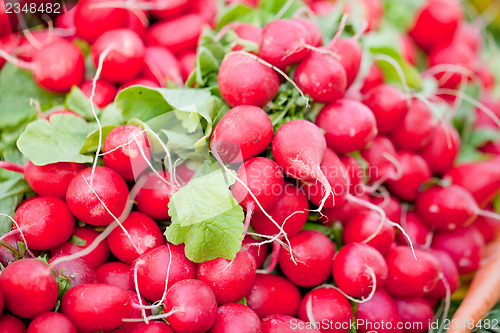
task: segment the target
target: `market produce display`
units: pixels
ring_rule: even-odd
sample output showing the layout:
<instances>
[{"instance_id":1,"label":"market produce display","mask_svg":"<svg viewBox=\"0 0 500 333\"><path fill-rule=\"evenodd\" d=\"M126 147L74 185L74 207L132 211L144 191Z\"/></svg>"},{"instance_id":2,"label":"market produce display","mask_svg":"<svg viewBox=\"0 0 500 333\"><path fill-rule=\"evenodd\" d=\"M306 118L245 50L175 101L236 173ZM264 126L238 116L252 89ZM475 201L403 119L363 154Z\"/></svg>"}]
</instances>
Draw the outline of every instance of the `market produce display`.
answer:
<instances>
[{"instance_id":1,"label":"market produce display","mask_svg":"<svg viewBox=\"0 0 500 333\"><path fill-rule=\"evenodd\" d=\"M97 332L243 333L336 332L340 333L499 332L500 326L500 144L500 70L498 20L500 9L494 1L400 0L239 0L83 0L62 5L61 15L54 15L51 1L0 2L0 333Z\"/></svg>"}]
</instances>

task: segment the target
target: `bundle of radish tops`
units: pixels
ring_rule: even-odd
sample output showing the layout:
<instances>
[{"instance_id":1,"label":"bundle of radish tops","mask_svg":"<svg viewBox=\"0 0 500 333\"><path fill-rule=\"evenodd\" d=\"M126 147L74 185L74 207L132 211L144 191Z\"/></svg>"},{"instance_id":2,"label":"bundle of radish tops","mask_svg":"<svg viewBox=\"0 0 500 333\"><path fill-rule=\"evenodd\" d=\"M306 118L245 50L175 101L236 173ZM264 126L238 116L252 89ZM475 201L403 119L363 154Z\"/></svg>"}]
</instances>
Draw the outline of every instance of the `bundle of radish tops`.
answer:
<instances>
[{"instance_id":1,"label":"bundle of radish tops","mask_svg":"<svg viewBox=\"0 0 500 333\"><path fill-rule=\"evenodd\" d=\"M262 1L170 0L130 1L82 0L69 12L34 29L13 33L5 8L0 3L0 199L0 332L54 333L123 332L231 333L346 332L499 332L499 318L494 309L500 296L500 172L500 84L500 72L493 6L481 14L485 1L467 3L450 0Z\"/></svg>"}]
</instances>

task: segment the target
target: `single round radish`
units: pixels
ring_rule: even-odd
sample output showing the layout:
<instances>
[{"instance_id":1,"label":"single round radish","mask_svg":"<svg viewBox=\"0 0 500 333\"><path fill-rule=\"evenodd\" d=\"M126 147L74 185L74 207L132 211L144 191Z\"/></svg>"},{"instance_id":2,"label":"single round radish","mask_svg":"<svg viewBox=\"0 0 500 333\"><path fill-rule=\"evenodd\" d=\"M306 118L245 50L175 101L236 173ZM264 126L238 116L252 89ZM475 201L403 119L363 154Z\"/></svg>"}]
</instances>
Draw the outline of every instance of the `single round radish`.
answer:
<instances>
[{"instance_id":1,"label":"single round radish","mask_svg":"<svg viewBox=\"0 0 500 333\"><path fill-rule=\"evenodd\" d=\"M400 165L401 171L401 176L399 179L389 180L387 184L390 191L399 198L405 201L412 201L416 199L419 193L420 186L425 182L429 180L432 176L430 169L424 159L420 157L420 155L410 152L404 151L397 152L397 159Z\"/></svg>"},{"instance_id":2,"label":"single round radish","mask_svg":"<svg viewBox=\"0 0 500 333\"><path fill-rule=\"evenodd\" d=\"M478 216L473 224L476 228L482 235L485 241L485 243L489 243L496 239L500 234L500 221L493 217L482 216ZM490 208L485 210L493 213L493 209Z\"/></svg>"},{"instance_id":3,"label":"single round radish","mask_svg":"<svg viewBox=\"0 0 500 333\"><path fill-rule=\"evenodd\" d=\"M296 263L293 261L289 249L288 251L282 250L279 256L279 264L284 274L290 281L299 286L304 287L311 287L316 286L324 282L330 277L335 251L334 243L326 236L318 231L310 230L303 230L290 239L290 248Z\"/></svg>"},{"instance_id":4,"label":"single round radish","mask_svg":"<svg viewBox=\"0 0 500 333\"><path fill-rule=\"evenodd\" d=\"M48 332L59 333L75 333L77 332L75 327L71 320L64 315L60 313L54 312L47 312L36 317L28 326L27 333L44 333Z\"/></svg>"},{"instance_id":5,"label":"single round radish","mask_svg":"<svg viewBox=\"0 0 500 333\"><path fill-rule=\"evenodd\" d=\"M237 303L229 303L223 305L218 308L217 317L216 321L208 332L209 333L230 333L234 332L245 333L259 333L263 332L262 324L256 313L247 306Z\"/></svg>"},{"instance_id":6,"label":"single round radish","mask_svg":"<svg viewBox=\"0 0 500 333\"><path fill-rule=\"evenodd\" d=\"M18 43L15 53L18 58L27 62L31 62L40 49L42 47L55 42L63 41L65 39L51 32L47 29L42 30L32 30L30 38L23 36ZM34 43L38 43L35 47Z\"/></svg>"},{"instance_id":7,"label":"single round radish","mask_svg":"<svg viewBox=\"0 0 500 333\"><path fill-rule=\"evenodd\" d=\"M164 244L164 236L158 225L151 218L144 214L139 212L131 212L127 218L122 224L122 226L114 229L107 238L107 242L110 250L118 259L126 263L131 263L142 254ZM127 233L122 229L122 228L126 229Z\"/></svg>"},{"instance_id":8,"label":"single round radish","mask_svg":"<svg viewBox=\"0 0 500 333\"><path fill-rule=\"evenodd\" d=\"M58 277L63 276L69 278L69 283L71 287L74 287L82 284L93 283L98 283L97 278L96 271L89 262L81 258L76 258L71 260L62 262L54 266L53 269L56 273ZM48 260L49 264L58 258L65 257L62 255L57 255Z\"/></svg>"},{"instance_id":9,"label":"single round radish","mask_svg":"<svg viewBox=\"0 0 500 333\"><path fill-rule=\"evenodd\" d=\"M280 83L278 75L270 68L264 65L252 58L243 54L235 53L228 53L224 58L220 66L218 76L219 89L222 97L230 106L234 107L240 105L252 105L262 107L272 100L277 94L279 89Z\"/></svg>"},{"instance_id":10,"label":"single round radish","mask_svg":"<svg viewBox=\"0 0 500 333\"><path fill-rule=\"evenodd\" d=\"M399 126L391 133L391 137L394 143L399 149L416 151L429 142L433 131L437 127L437 122L433 115L432 110L424 102L419 99L414 98L409 106L408 111L400 126Z\"/></svg>"},{"instance_id":11,"label":"single round radish","mask_svg":"<svg viewBox=\"0 0 500 333\"><path fill-rule=\"evenodd\" d=\"M127 24L126 28L127 28L133 31L142 38L144 38L146 31L149 26L149 21L142 18L147 17L148 12L146 10L142 10L137 8L127 9Z\"/></svg>"},{"instance_id":12,"label":"single round radish","mask_svg":"<svg viewBox=\"0 0 500 333\"><path fill-rule=\"evenodd\" d=\"M150 45L160 45L165 47L174 53L178 54L195 49L203 26L207 22L200 14L192 13L190 14L182 15L170 20L164 20L152 25L148 30L146 34L146 42Z\"/></svg>"},{"instance_id":13,"label":"single round radish","mask_svg":"<svg viewBox=\"0 0 500 333\"><path fill-rule=\"evenodd\" d=\"M413 27L410 29L409 34L413 39L417 45L425 51L428 51L437 46L452 40L459 25L463 18L463 13L460 4L450 0L430 0L420 10L416 17Z\"/></svg>"},{"instance_id":14,"label":"single round radish","mask_svg":"<svg viewBox=\"0 0 500 333\"><path fill-rule=\"evenodd\" d=\"M280 314L292 316L297 316L299 305L301 298L300 292L296 286L286 279L280 276L274 275L257 274L255 278L254 284L251 290L246 296L248 306L258 315L261 319L273 314Z\"/></svg>"},{"instance_id":15,"label":"single round radish","mask_svg":"<svg viewBox=\"0 0 500 333\"><path fill-rule=\"evenodd\" d=\"M40 196L52 196L61 199L65 199L68 186L71 181L76 174L86 168L85 164L65 162L50 164L40 166L34 165L30 160L26 164L24 174L25 179L33 190Z\"/></svg>"},{"instance_id":16,"label":"single round radish","mask_svg":"<svg viewBox=\"0 0 500 333\"><path fill-rule=\"evenodd\" d=\"M131 333L174 333L170 325L162 321L149 321L148 323L142 322L144 323L140 323L133 328L130 332Z\"/></svg>"},{"instance_id":17,"label":"single round radish","mask_svg":"<svg viewBox=\"0 0 500 333\"><path fill-rule=\"evenodd\" d=\"M97 282L116 286L126 290L134 291L133 283L130 277L130 265L124 263L118 262L109 262L101 266L96 270Z\"/></svg>"},{"instance_id":18,"label":"single round radish","mask_svg":"<svg viewBox=\"0 0 500 333\"><path fill-rule=\"evenodd\" d=\"M380 225L382 216L374 211L366 211L355 215L348 221L344 229L342 236L344 244L363 242L377 232L376 234L371 240L365 243L373 247L382 254L386 254L391 248L395 239L395 234L394 227L389 224L386 221L378 232L377 231Z\"/></svg>"},{"instance_id":19,"label":"single round radish","mask_svg":"<svg viewBox=\"0 0 500 333\"><path fill-rule=\"evenodd\" d=\"M368 91L364 97L363 102L373 113L375 117L378 130L379 133L387 133L392 131L403 122L408 110L407 100L403 92L393 86L386 84L381 84Z\"/></svg>"},{"instance_id":20,"label":"single round radish","mask_svg":"<svg viewBox=\"0 0 500 333\"><path fill-rule=\"evenodd\" d=\"M440 263L431 253L418 249L414 249L417 260L415 260L411 247L403 246L396 246L386 255L386 259L388 270L388 274L385 286L388 292L397 297L405 298L422 297L429 293L436 285L441 271Z\"/></svg>"},{"instance_id":21,"label":"single round radish","mask_svg":"<svg viewBox=\"0 0 500 333\"><path fill-rule=\"evenodd\" d=\"M75 9L74 23L78 36L91 43L106 31L126 27L128 22L128 15L127 10L120 8L103 6L99 7L100 3L106 2L106 0L85 0L79 2Z\"/></svg>"},{"instance_id":22,"label":"single round radish","mask_svg":"<svg viewBox=\"0 0 500 333\"><path fill-rule=\"evenodd\" d=\"M286 183L283 190L276 203L267 212L284 230L285 234L289 237L291 237L298 233L303 227L307 221L309 204L303 191L291 183ZM252 227L260 234L267 235L277 235L280 231L276 225L266 216L261 212L257 211L252 217L251 222Z\"/></svg>"},{"instance_id":23,"label":"single round radish","mask_svg":"<svg viewBox=\"0 0 500 333\"><path fill-rule=\"evenodd\" d=\"M356 157L349 155L338 156L344 165L344 169L346 170L350 180L350 193L357 196L364 193L364 187L363 185L365 181L366 176L365 171L358 159Z\"/></svg>"},{"instance_id":24,"label":"single round radish","mask_svg":"<svg viewBox=\"0 0 500 333\"><path fill-rule=\"evenodd\" d=\"M100 79L96 81L95 90L93 98L93 103L99 107L99 108L103 108L114 101L117 91L116 87L112 84L104 80ZM93 85L93 80L87 80L80 85L80 89L85 96L90 99L92 93Z\"/></svg>"},{"instance_id":25,"label":"single round radish","mask_svg":"<svg viewBox=\"0 0 500 333\"><path fill-rule=\"evenodd\" d=\"M150 11L151 15L155 18L160 20L164 19L168 19L176 16L183 13L189 9L190 5L190 0L151 0L147 2L153 4L154 9Z\"/></svg>"},{"instance_id":26,"label":"single round radish","mask_svg":"<svg viewBox=\"0 0 500 333\"><path fill-rule=\"evenodd\" d=\"M248 42L252 42L258 45L261 42L262 28L251 23L239 22L235 21L230 23L226 27L230 28L236 35L239 39ZM245 47L244 45L237 43L232 48L233 51L243 50Z\"/></svg>"},{"instance_id":27,"label":"single round radish","mask_svg":"<svg viewBox=\"0 0 500 333\"><path fill-rule=\"evenodd\" d=\"M60 245L69 239L74 229L75 223L74 218L65 202L54 197L36 197L23 203L16 211L14 215L14 220L18 223L14 227L20 229L25 237L28 247L37 250L46 250Z\"/></svg>"},{"instance_id":28,"label":"single round radish","mask_svg":"<svg viewBox=\"0 0 500 333\"><path fill-rule=\"evenodd\" d=\"M101 56L106 50L110 50L103 61L101 77L111 82L122 83L135 77L142 71L145 52L145 47L140 37L133 31L129 29L114 29L106 32L96 39L91 48L92 59L95 67L98 67Z\"/></svg>"},{"instance_id":29,"label":"single round radish","mask_svg":"<svg viewBox=\"0 0 500 333\"><path fill-rule=\"evenodd\" d=\"M0 326L5 333L26 333L26 326L19 318L12 315L7 314L3 314L1 315L0 316Z\"/></svg>"},{"instance_id":30,"label":"single round radish","mask_svg":"<svg viewBox=\"0 0 500 333\"><path fill-rule=\"evenodd\" d=\"M459 42L453 42L453 43L440 46L435 48L429 56L429 67L450 65L453 66L460 66L462 69L471 71L473 69L475 57L471 50L464 44ZM434 76L438 81L439 87L455 89L464 79L466 83L470 76L466 73L462 73L451 67L450 68L437 72Z\"/></svg>"},{"instance_id":31,"label":"single round radish","mask_svg":"<svg viewBox=\"0 0 500 333\"><path fill-rule=\"evenodd\" d=\"M295 71L294 79L298 86L303 92L311 97L315 101L321 103L333 103L339 99L344 95L347 85L346 71L339 61L335 59L332 55L319 52L311 52L305 59L300 62Z\"/></svg>"},{"instance_id":32,"label":"single round radish","mask_svg":"<svg viewBox=\"0 0 500 333\"><path fill-rule=\"evenodd\" d=\"M74 229L73 236L70 240L58 247L50 249L50 253L52 257L58 256L69 255L76 253L83 250L87 247L91 245L100 234L101 233L97 231L92 227L88 225L83 227L77 227ZM110 253L107 243L104 241L97 245L97 247L88 254L80 258L85 260L92 265L93 268L96 269L108 260Z\"/></svg>"},{"instance_id":33,"label":"single round radish","mask_svg":"<svg viewBox=\"0 0 500 333\"><path fill-rule=\"evenodd\" d=\"M361 323L357 328L357 332L366 333L373 331L372 327L381 327L376 331L379 333L401 333L403 332L402 328L398 325L401 321L396 304L389 294L384 290L378 290L369 301L357 305L356 319ZM379 325L384 322L384 326Z\"/></svg>"},{"instance_id":34,"label":"single round radish","mask_svg":"<svg viewBox=\"0 0 500 333\"><path fill-rule=\"evenodd\" d=\"M320 331L316 329L311 327L311 324L290 316L281 314L275 314L266 317L262 321L263 329L263 333L319 333Z\"/></svg>"},{"instance_id":35,"label":"single round radish","mask_svg":"<svg viewBox=\"0 0 500 333\"><path fill-rule=\"evenodd\" d=\"M362 56L363 51L360 44L358 40L353 38L342 38L337 40L329 46L332 50L340 56L340 63L343 67L345 69L347 82L347 87L350 87L355 80L359 72L361 66Z\"/></svg>"},{"instance_id":36,"label":"single round radish","mask_svg":"<svg viewBox=\"0 0 500 333\"><path fill-rule=\"evenodd\" d=\"M428 143L424 145L419 154L427 163L433 173L438 175L442 174L452 167L453 164L456 159L461 148L461 140L459 134L455 128L455 127L447 123L443 123L436 127L432 133Z\"/></svg>"},{"instance_id":37,"label":"single round radish","mask_svg":"<svg viewBox=\"0 0 500 333\"><path fill-rule=\"evenodd\" d=\"M433 309L427 300L420 298L413 298L411 299L395 299L395 301L401 321L405 324L404 329L404 333L420 333L427 332L431 323L434 318L434 314Z\"/></svg>"},{"instance_id":38,"label":"single round radish","mask_svg":"<svg viewBox=\"0 0 500 333\"><path fill-rule=\"evenodd\" d=\"M345 296L343 296L338 290L327 288L317 288L307 293L301 301L299 311L299 318L305 322L328 323L335 323L335 326L325 327L321 329L321 333L344 333L349 332L353 316L353 311L351 305Z\"/></svg>"},{"instance_id":39,"label":"single round radish","mask_svg":"<svg viewBox=\"0 0 500 333\"><path fill-rule=\"evenodd\" d=\"M199 280L191 279L188 279L175 283L167 292L163 307L165 313L175 310L180 310L179 312L171 314L168 318L168 322L177 333L191 333L206 332L214 323L217 317L217 304L215 296L209 286Z\"/></svg>"},{"instance_id":40,"label":"single round radish","mask_svg":"<svg viewBox=\"0 0 500 333\"><path fill-rule=\"evenodd\" d=\"M402 218L400 223L403 228L411 240L413 246L423 246L428 245L431 234L431 230L427 226L426 224L422 222L414 212L407 212L407 213L404 219ZM398 244L403 245L410 245L407 238L401 233L397 233L396 238Z\"/></svg>"},{"instance_id":41,"label":"single round radish","mask_svg":"<svg viewBox=\"0 0 500 333\"><path fill-rule=\"evenodd\" d=\"M316 47L322 46L323 42L323 35L321 30L317 24L312 20L307 18L301 17L296 17L292 19L292 20L302 25L307 31L309 35L309 45Z\"/></svg>"},{"instance_id":42,"label":"single round radish","mask_svg":"<svg viewBox=\"0 0 500 333\"><path fill-rule=\"evenodd\" d=\"M157 83L161 86L166 86L168 81L177 85L182 85L182 80L180 63L171 51L162 46L148 46L145 50L144 62L145 62L143 74L145 77Z\"/></svg>"},{"instance_id":43,"label":"single round radish","mask_svg":"<svg viewBox=\"0 0 500 333\"><path fill-rule=\"evenodd\" d=\"M96 167L94 173L92 173L92 168L85 169L76 175L70 183L68 189L66 196L66 200L69 208L74 215L81 220L86 223L97 226L105 226L115 221L111 213L117 218L121 215L126 207L129 193L127 185L121 176L113 170L105 167ZM100 201L104 202L105 206Z\"/></svg>"},{"instance_id":44,"label":"single round radish","mask_svg":"<svg viewBox=\"0 0 500 333\"><path fill-rule=\"evenodd\" d=\"M362 156L370 166L366 172L371 183L375 182L382 179L395 179L398 177L397 170L393 162L398 160L395 148L390 139L383 136L377 136L373 141L372 145L361 152Z\"/></svg>"},{"instance_id":45,"label":"single round radish","mask_svg":"<svg viewBox=\"0 0 500 333\"><path fill-rule=\"evenodd\" d=\"M243 240L242 243L242 249L244 249L248 252L254 257L256 264L256 268L258 269L262 267L267 257L268 249L268 248L267 244L257 245L250 245L252 244L259 243L259 241L255 239L251 236L250 235L246 235Z\"/></svg>"},{"instance_id":46,"label":"single round radish","mask_svg":"<svg viewBox=\"0 0 500 333\"><path fill-rule=\"evenodd\" d=\"M255 260L249 252L241 250L236 254L236 258L230 261L222 258L218 258L214 260L204 262L197 265L196 278L205 283L211 288L216 298L218 304L235 303L242 299L251 289L255 278L256 270L256 265Z\"/></svg>"},{"instance_id":47,"label":"single round radish","mask_svg":"<svg viewBox=\"0 0 500 333\"><path fill-rule=\"evenodd\" d=\"M473 225L452 231L443 232L439 232L434 235L432 243L432 248L438 250L448 253L455 263L460 274L466 274L471 273L479 267L485 250L485 245L484 240L480 232Z\"/></svg>"},{"instance_id":48,"label":"single round radish","mask_svg":"<svg viewBox=\"0 0 500 333\"><path fill-rule=\"evenodd\" d=\"M360 243L352 243L346 245L339 250L334 258L333 267L333 276L335 282L343 292L353 297L368 297L374 287L378 290L383 287L387 278L388 270L384 257L374 248L366 244ZM376 287L374 284L372 272L376 279Z\"/></svg>"},{"instance_id":49,"label":"single round radish","mask_svg":"<svg viewBox=\"0 0 500 333\"><path fill-rule=\"evenodd\" d=\"M12 263L5 268L0 275L0 290L3 294L5 303L5 308L15 315L24 318L32 319L41 314L50 311L56 304L58 292L57 284L53 274L45 263L36 259L22 259Z\"/></svg>"},{"instance_id":50,"label":"single round radish","mask_svg":"<svg viewBox=\"0 0 500 333\"><path fill-rule=\"evenodd\" d=\"M310 35L305 27L296 21L289 19L278 19L266 24L263 29L259 49L259 54L264 60L281 69L285 69L286 67L297 63L305 58L311 52L306 46L311 42Z\"/></svg>"},{"instance_id":51,"label":"single round radish","mask_svg":"<svg viewBox=\"0 0 500 333\"><path fill-rule=\"evenodd\" d=\"M193 279L195 276L195 265L184 255L184 246L167 244L156 248L142 255L131 264L130 276L132 281L135 281L135 270L137 273L137 282L139 289L141 295L151 301L161 300L167 281L169 290L176 282L187 279ZM168 282L167 278L168 273Z\"/></svg>"},{"instance_id":52,"label":"single round radish","mask_svg":"<svg viewBox=\"0 0 500 333\"><path fill-rule=\"evenodd\" d=\"M368 72L363 81L360 90L361 93L364 94L376 87L383 84L384 82L384 75L380 68L378 67L376 63L373 63L370 67Z\"/></svg>"},{"instance_id":53,"label":"single round radish","mask_svg":"<svg viewBox=\"0 0 500 333\"><path fill-rule=\"evenodd\" d=\"M106 284L85 284L70 289L63 297L61 301L61 312L71 320L79 332L85 332L104 331L116 329L123 324L122 319L129 318L133 311L132 302L132 298L126 290L118 287Z\"/></svg>"},{"instance_id":54,"label":"single round radish","mask_svg":"<svg viewBox=\"0 0 500 333\"><path fill-rule=\"evenodd\" d=\"M447 293L446 289L449 288L450 295L458 288L459 284L459 272L457 267L451 256L447 253L443 251L437 250L429 250L432 255L440 262L441 268L443 275L438 281L436 286L427 296L427 298L434 299L442 299L446 297ZM448 285L446 288L443 279L445 280Z\"/></svg>"},{"instance_id":55,"label":"single round radish","mask_svg":"<svg viewBox=\"0 0 500 333\"><path fill-rule=\"evenodd\" d=\"M401 202L393 196L389 195L387 197L383 196L376 196L370 197L370 202L378 206L383 209L385 213L387 218L393 222L399 223L401 217L402 209Z\"/></svg>"},{"instance_id":56,"label":"single round radish","mask_svg":"<svg viewBox=\"0 0 500 333\"><path fill-rule=\"evenodd\" d=\"M325 136L328 147L338 153L344 154L365 148L375 137L377 133L377 127L375 118L372 112L364 105L356 101L344 99L323 108L316 119L316 125L325 131Z\"/></svg>"},{"instance_id":57,"label":"single round radish","mask_svg":"<svg viewBox=\"0 0 500 333\"><path fill-rule=\"evenodd\" d=\"M153 172L148 173L141 177L140 182L144 181L144 184L136 196L135 201L137 205L137 209L141 212L156 220L165 220L170 218L168 211L168 205L170 201L170 197L175 191L170 183L170 175L165 171L159 171L158 173L163 176L163 179Z\"/></svg>"},{"instance_id":58,"label":"single round radish","mask_svg":"<svg viewBox=\"0 0 500 333\"><path fill-rule=\"evenodd\" d=\"M241 162L257 155L264 151L268 147L271 142L273 134L273 126L271 120L265 111L258 107L249 105L242 105L234 108L227 112L220 120L215 127L210 141L211 149L216 151L224 162L233 163ZM244 123L246 126L239 126Z\"/></svg>"},{"instance_id":59,"label":"single round radish","mask_svg":"<svg viewBox=\"0 0 500 333\"><path fill-rule=\"evenodd\" d=\"M473 197L464 189L457 185L451 185L446 187L436 186L429 188L423 192L417 197L415 205L415 212L420 219L430 227L439 230L452 230L463 227L472 223L476 217L479 209Z\"/></svg>"}]
</instances>

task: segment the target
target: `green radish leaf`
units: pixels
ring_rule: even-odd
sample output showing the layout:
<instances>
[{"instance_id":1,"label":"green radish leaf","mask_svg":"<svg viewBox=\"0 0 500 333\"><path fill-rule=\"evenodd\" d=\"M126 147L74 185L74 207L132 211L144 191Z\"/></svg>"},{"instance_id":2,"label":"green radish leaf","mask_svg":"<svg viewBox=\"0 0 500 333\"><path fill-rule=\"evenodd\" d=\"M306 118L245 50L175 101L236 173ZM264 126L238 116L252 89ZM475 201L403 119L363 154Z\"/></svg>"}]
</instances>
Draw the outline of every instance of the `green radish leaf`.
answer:
<instances>
[{"instance_id":1,"label":"green radish leaf","mask_svg":"<svg viewBox=\"0 0 500 333\"><path fill-rule=\"evenodd\" d=\"M0 169L0 213L2 213L13 217L15 210L21 202L25 194L31 189L24 179L23 174L7 170ZM6 233L11 229L12 225L11 219L5 216L0 216L0 236Z\"/></svg>"},{"instance_id":2,"label":"green radish leaf","mask_svg":"<svg viewBox=\"0 0 500 333\"><path fill-rule=\"evenodd\" d=\"M36 119L37 114L35 105L30 105L30 98L38 101L42 110L46 110L63 103L64 95L54 94L49 92L37 86L33 80L30 72L18 68L10 64L6 64L0 72L0 129L13 128Z\"/></svg>"},{"instance_id":3,"label":"green radish leaf","mask_svg":"<svg viewBox=\"0 0 500 333\"><path fill-rule=\"evenodd\" d=\"M100 130L96 129L88 135L83 144L80 151L81 154L86 154L94 152L96 152L99 145L99 131ZM117 127L118 126L111 126L107 125L109 126L103 126L102 128L101 147L100 147L102 150L102 145L106 137L113 129Z\"/></svg>"},{"instance_id":4,"label":"green radish leaf","mask_svg":"<svg viewBox=\"0 0 500 333\"><path fill-rule=\"evenodd\" d=\"M241 21L241 18L255 11L256 10L248 6L242 4L236 3L229 6L224 6L217 16L219 16L218 20L217 29L218 30L230 23L234 21Z\"/></svg>"},{"instance_id":5,"label":"green radish leaf","mask_svg":"<svg viewBox=\"0 0 500 333\"><path fill-rule=\"evenodd\" d=\"M397 0L385 0L383 3L385 8L384 9L384 18L390 22L401 31L406 31L410 27L412 23L415 18L415 14L424 2L423 0L407 0L403 1Z\"/></svg>"},{"instance_id":6,"label":"green radish leaf","mask_svg":"<svg viewBox=\"0 0 500 333\"><path fill-rule=\"evenodd\" d=\"M292 18L295 12L306 5L300 1L278 0L263 0L259 2L259 7L264 10L273 15L269 21L277 19L274 16L279 14L279 18Z\"/></svg>"},{"instance_id":7,"label":"green radish leaf","mask_svg":"<svg viewBox=\"0 0 500 333\"><path fill-rule=\"evenodd\" d=\"M122 110L116 105L118 104L114 102L105 107L102 111L100 115L100 121L102 126L116 126L124 124L126 122L123 117Z\"/></svg>"},{"instance_id":8,"label":"green radish leaf","mask_svg":"<svg viewBox=\"0 0 500 333\"><path fill-rule=\"evenodd\" d=\"M38 120L29 124L17 142L18 147L21 152L36 165L44 165L59 162L65 162L88 163L93 161L93 157L81 154L80 152L85 141L89 134L94 131L96 127L95 123L89 123L82 119L69 115L53 115L50 122L46 120Z\"/></svg>"},{"instance_id":9,"label":"green radish leaf","mask_svg":"<svg viewBox=\"0 0 500 333\"><path fill-rule=\"evenodd\" d=\"M500 136L500 132L498 130L494 129L490 129L482 128L483 129L473 131L470 137L469 141L469 145L473 146L474 147L481 147L485 145L486 143L490 142L494 142L498 140Z\"/></svg>"},{"instance_id":10,"label":"green radish leaf","mask_svg":"<svg viewBox=\"0 0 500 333\"><path fill-rule=\"evenodd\" d=\"M377 64L384 74L385 82L396 84L403 86L402 80L405 80L407 85L411 88L421 90L423 87L420 77L419 71L413 66L408 63L398 52L391 48L385 47L378 48L372 48L371 50L375 55L376 58L378 54ZM397 67L398 65L401 69L403 78L400 78Z\"/></svg>"},{"instance_id":11,"label":"green radish leaf","mask_svg":"<svg viewBox=\"0 0 500 333\"><path fill-rule=\"evenodd\" d=\"M215 259L221 257L230 260L234 259L241 247L243 236L243 225L244 215L243 210L233 197L228 187L234 183L234 179L221 169L206 173L207 172L198 173L187 185L171 196L169 207L169 213L172 218L172 223L167 229L165 233L168 241L177 244L184 243L186 256L191 260L197 263Z\"/></svg>"},{"instance_id":12,"label":"green radish leaf","mask_svg":"<svg viewBox=\"0 0 500 333\"><path fill-rule=\"evenodd\" d=\"M90 102L90 101L77 86L73 86L70 92L66 97L65 102L65 107L69 110L73 111L81 116L87 120L92 121L95 119ZM95 104L94 107L97 115L99 115L101 111Z\"/></svg>"}]
</instances>

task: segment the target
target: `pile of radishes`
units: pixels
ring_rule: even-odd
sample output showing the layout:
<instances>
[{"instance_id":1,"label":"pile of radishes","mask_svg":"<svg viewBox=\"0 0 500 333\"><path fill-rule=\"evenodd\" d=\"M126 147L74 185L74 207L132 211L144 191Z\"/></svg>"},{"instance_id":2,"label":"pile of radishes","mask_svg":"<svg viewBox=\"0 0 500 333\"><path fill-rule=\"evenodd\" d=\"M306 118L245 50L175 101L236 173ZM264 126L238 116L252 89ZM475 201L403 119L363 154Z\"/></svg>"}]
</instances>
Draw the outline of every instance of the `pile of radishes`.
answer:
<instances>
[{"instance_id":1,"label":"pile of radishes","mask_svg":"<svg viewBox=\"0 0 500 333\"><path fill-rule=\"evenodd\" d=\"M483 61L483 33L476 23L467 22L461 5L453 0L424 0L405 31L390 43L401 52L382 51L373 44L379 30L387 26L382 0L359 0L345 6L329 1L230 1L217 8L216 0L136 1L84 0L44 29L12 33L0 8L0 103L2 102L2 74L16 66L30 72L39 89L58 99L64 94L73 97L78 86L85 102L73 109L66 106L47 109L32 100L33 116L15 129L22 160L9 161L5 154L0 162L0 199L21 194L22 202L11 201L12 215L0 210L0 218L12 222L12 230L0 236L0 332L64 332L288 333L287 332L470 332L500 299L500 219L492 205L500 191L500 100L494 94L495 76ZM124 119L124 102L140 108L151 107L151 114L161 118L165 101L184 128L176 134L187 139L198 125L203 135L193 146L178 151L168 122L156 129L148 110L132 110L138 116ZM66 131L84 131L63 126L77 118L80 125L90 127L82 138L70 137L85 147L77 154L57 155L53 163L36 163L33 147L57 146L57 150L69 152L73 142L56 142ZM446 323L451 295L459 288L461 277L478 271L463 305L455 315L456 324ZM40 123L53 131L54 143L44 137L41 144L25 133ZM189 98L199 93L209 96L201 106ZM481 91L478 99L467 94L472 85ZM420 87L406 78L416 72ZM206 198L206 202L190 202L190 198ZM334 33L325 33L326 21Z\"/></svg>"}]
</instances>

